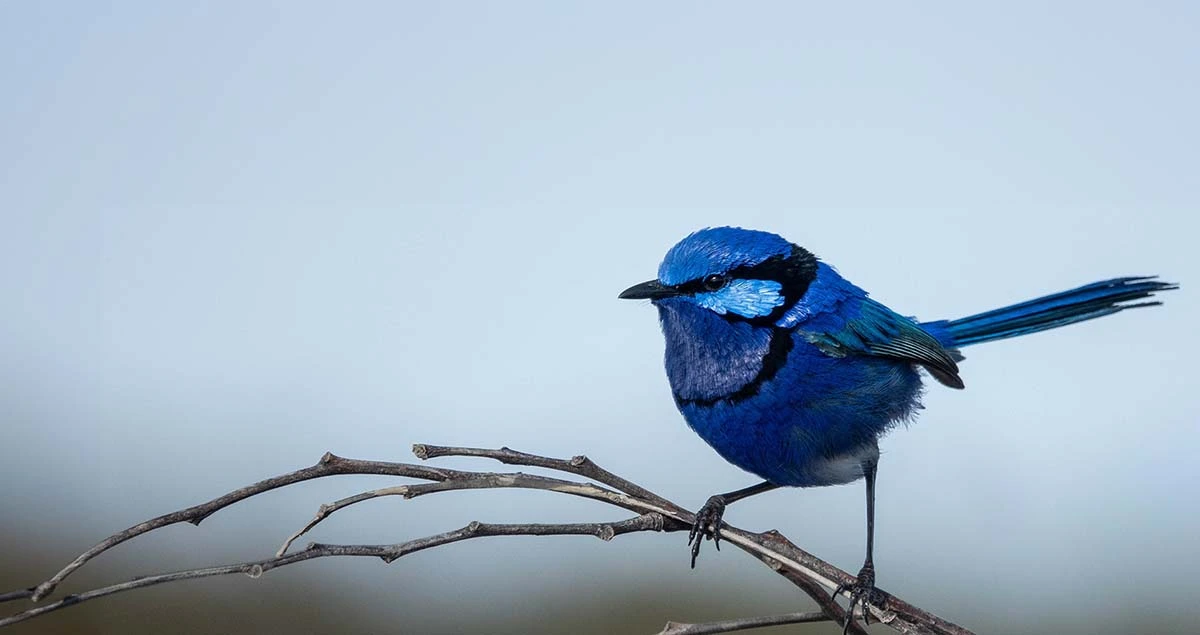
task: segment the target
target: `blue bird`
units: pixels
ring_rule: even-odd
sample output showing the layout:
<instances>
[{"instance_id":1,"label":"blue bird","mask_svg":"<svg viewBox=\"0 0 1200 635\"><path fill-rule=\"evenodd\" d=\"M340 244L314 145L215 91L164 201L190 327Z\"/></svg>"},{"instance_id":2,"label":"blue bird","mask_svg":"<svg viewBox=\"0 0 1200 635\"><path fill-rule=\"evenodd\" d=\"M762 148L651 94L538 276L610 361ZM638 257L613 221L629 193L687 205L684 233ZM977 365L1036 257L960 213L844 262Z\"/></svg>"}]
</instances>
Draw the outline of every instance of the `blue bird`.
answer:
<instances>
[{"instance_id":1,"label":"blue bird","mask_svg":"<svg viewBox=\"0 0 1200 635\"><path fill-rule=\"evenodd\" d=\"M727 504L783 486L810 487L843 484L865 478L867 510L866 559L855 583L838 588L833 595L850 592L847 628L857 602L881 605L887 597L876 589L873 560L874 497L879 438L892 427L911 418L919 407L923 369L945 387L964 388L958 366L961 347L1034 333L1160 302L1144 300L1157 292L1178 288L1150 277L1115 278L955 320L920 322L890 310L803 248L775 234L732 227L705 228L686 237L668 251L655 279L632 287L619 294L621 299L649 299L657 308L666 342L665 366L676 405L691 428L727 461L765 480L760 484L709 498L698 514L689 538L693 568L704 537L714 540Z\"/></svg>"}]
</instances>

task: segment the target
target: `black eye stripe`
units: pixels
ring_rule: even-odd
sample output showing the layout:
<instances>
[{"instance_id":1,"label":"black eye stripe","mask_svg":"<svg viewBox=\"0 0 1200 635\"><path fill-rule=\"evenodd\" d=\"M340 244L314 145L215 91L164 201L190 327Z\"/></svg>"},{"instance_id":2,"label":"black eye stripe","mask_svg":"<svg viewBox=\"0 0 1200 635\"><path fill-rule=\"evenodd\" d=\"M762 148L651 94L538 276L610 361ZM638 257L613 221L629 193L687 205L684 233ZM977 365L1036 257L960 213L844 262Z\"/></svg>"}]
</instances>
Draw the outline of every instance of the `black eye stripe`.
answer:
<instances>
[{"instance_id":1,"label":"black eye stripe","mask_svg":"<svg viewBox=\"0 0 1200 635\"><path fill-rule=\"evenodd\" d=\"M680 294L691 295L715 291L706 285L710 277L717 276L724 279L718 289L726 285L729 281L741 279L758 280L769 280L779 282L782 286L780 293L784 298L784 302L769 315L746 319L731 312L724 315L727 319L750 322L755 324L770 325L792 307L807 291L809 286L816 278L818 261L812 253L794 244L790 253L773 256L755 265L737 267L724 274L711 274L673 286Z\"/></svg>"},{"instance_id":2,"label":"black eye stripe","mask_svg":"<svg viewBox=\"0 0 1200 635\"><path fill-rule=\"evenodd\" d=\"M675 285L674 288L683 293L696 293L714 290L706 287L710 278L723 278L722 286L735 279L761 280L770 280L780 282L784 288L784 295L792 301L799 299L816 276L817 260L811 253L797 246L793 246L791 253L784 255L776 255L754 265L736 267L725 274L711 274Z\"/></svg>"},{"instance_id":3,"label":"black eye stripe","mask_svg":"<svg viewBox=\"0 0 1200 635\"><path fill-rule=\"evenodd\" d=\"M707 277L704 278L691 280L674 286L675 289L681 293L691 295L709 292L713 290L706 287L706 283Z\"/></svg>"},{"instance_id":4,"label":"black eye stripe","mask_svg":"<svg viewBox=\"0 0 1200 635\"><path fill-rule=\"evenodd\" d=\"M791 283L803 283L805 287L815 278L817 265L816 258L810 252L794 245L790 254L773 256L755 265L737 267L729 272L728 276L732 278L743 278L775 280L787 286Z\"/></svg>"}]
</instances>

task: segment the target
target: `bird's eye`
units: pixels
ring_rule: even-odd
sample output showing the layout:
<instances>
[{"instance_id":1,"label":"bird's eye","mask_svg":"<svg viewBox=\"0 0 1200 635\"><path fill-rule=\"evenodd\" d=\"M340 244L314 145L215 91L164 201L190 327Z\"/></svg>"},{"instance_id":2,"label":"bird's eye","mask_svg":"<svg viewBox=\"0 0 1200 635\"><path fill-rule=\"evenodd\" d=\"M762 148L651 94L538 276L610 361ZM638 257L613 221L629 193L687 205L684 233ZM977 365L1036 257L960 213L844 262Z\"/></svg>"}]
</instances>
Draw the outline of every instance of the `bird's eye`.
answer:
<instances>
[{"instance_id":1,"label":"bird's eye","mask_svg":"<svg viewBox=\"0 0 1200 635\"><path fill-rule=\"evenodd\" d=\"M716 291L725 286L728 280L726 276L719 274L712 274L705 277L703 281L704 288L710 291Z\"/></svg>"}]
</instances>

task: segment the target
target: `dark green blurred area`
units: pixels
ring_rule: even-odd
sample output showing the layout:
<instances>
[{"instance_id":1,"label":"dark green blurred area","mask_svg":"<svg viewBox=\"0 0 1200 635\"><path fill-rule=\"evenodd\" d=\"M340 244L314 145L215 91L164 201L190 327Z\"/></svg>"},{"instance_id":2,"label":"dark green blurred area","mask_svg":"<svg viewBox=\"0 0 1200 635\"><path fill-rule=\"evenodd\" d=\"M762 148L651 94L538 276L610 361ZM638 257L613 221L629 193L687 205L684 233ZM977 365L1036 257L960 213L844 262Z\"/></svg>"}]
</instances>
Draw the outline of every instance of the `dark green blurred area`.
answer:
<instances>
[{"instance_id":1,"label":"dark green blurred area","mask_svg":"<svg viewBox=\"0 0 1200 635\"><path fill-rule=\"evenodd\" d=\"M421 577L406 576L396 563L396 589L371 589L343 581L358 565L345 559L324 562L324 572L338 571L333 577L301 566L276 570L256 580L241 575L163 585L103 598L17 624L5 631L22 635L70 633L123 634L152 633L418 633L427 634L476 633L656 633L667 620L706 621L786 611L787 583L778 580L781 597L738 597L745 587L729 588L724 595L705 597L677 592L688 585L688 570L681 564L676 585L662 572L645 572L644 583L632 585L595 580L580 571L578 586L529 597L524 603L485 613L472 604L487 605L487 591L465 579L461 596L431 597L410 585ZM1184 615L1150 615L1133 607L1079 619L1058 617L1031 624L1019 606L1010 606L1013 619L976 621L966 625L980 633L1192 633ZM76 555L63 545L38 546L38 538L9 530L0 533L6 546L0 562L0 589L13 590L35 584ZM135 547L116 557L108 553L81 570L61 589L69 593L90 585L103 585L140 574L165 570L152 554L137 554ZM831 624L764 628L752 632L820 634L841 632ZM981 597L977 607L953 607L957 612L977 612L987 606L991 615L1003 615L1003 598ZM519 586L537 574L533 566L528 571L514 571L507 583ZM540 554L535 539L520 543L534 562ZM5 615L30 606L26 600L5 604ZM894 632L877 624L869 630L878 633ZM621 545L618 541L609 546L619 558ZM431 575L427 559L419 575ZM503 577L489 571L490 584ZM382 593L386 603L370 599ZM710 561L709 568L727 565Z\"/></svg>"},{"instance_id":2,"label":"dark green blurred area","mask_svg":"<svg viewBox=\"0 0 1200 635\"><path fill-rule=\"evenodd\" d=\"M638 588L623 588L580 576L580 587L554 597L529 597L526 605L509 607L502 615L479 616L469 609L470 597L443 597L432 601L397 588L386 609L363 599L353 586L325 584L301 567L277 570L256 580L237 576L164 585L111 596L49 614L11 627L10 632L20 634L51 633L445 633L655 633L668 619L699 620L739 616L746 610L729 597L700 602L672 599L671 587L660 584ZM70 559L66 552L57 555L25 550L15 560L6 554L0 584L6 590L30 585ZM766 633L814 633L837 632L831 625L816 625L759 630ZM102 556L90 571L131 575L129 560L114 565ZM75 591L82 579L100 581L96 576L80 576L63 587ZM4 544L21 544L31 537L7 534ZM6 612L29 606L27 600L6 604ZM530 572L515 572L512 583L519 585ZM536 558L537 545L530 542L525 545ZM157 570L155 563L146 562L147 570ZM401 622L391 617L398 613L404 616ZM346 560L339 565L354 566Z\"/></svg>"}]
</instances>

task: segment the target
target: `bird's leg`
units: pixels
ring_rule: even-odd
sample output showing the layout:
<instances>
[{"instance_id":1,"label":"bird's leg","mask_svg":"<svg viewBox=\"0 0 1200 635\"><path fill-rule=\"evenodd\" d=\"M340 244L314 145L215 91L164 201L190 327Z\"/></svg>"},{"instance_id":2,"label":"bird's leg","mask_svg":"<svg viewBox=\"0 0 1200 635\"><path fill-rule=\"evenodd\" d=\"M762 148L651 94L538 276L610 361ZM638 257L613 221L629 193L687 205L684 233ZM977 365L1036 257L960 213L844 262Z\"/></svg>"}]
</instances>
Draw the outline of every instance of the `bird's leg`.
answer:
<instances>
[{"instance_id":1,"label":"bird's leg","mask_svg":"<svg viewBox=\"0 0 1200 635\"><path fill-rule=\"evenodd\" d=\"M702 541L710 538L719 551L719 531L726 506L742 499L778 488L778 485L765 481L755 485L728 493L711 496L700 510L696 514L694 523L689 533L689 541L692 556L691 565L694 570Z\"/></svg>"},{"instance_id":2,"label":"bird's leg","mask_svg":"<svg viewBox=\"0 0 1200 635\"><path fill-rule=\"evenodd\" d=\"M875 587L875 572L873 562L873 550L875 483L877 464L875 459L862 463L866 484L867 510L867 550L865 562L854 583L848 584L840 584L833 592L834 599L844 591L849 591L850 600L846 613L843 634L847 633L857 603L862 609L864 625L869 622L869 613L866 603L880 606L885 601L886 595Z\"/></svg>"}]
</instances>

